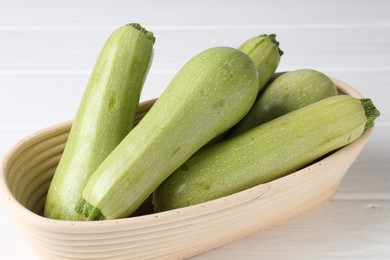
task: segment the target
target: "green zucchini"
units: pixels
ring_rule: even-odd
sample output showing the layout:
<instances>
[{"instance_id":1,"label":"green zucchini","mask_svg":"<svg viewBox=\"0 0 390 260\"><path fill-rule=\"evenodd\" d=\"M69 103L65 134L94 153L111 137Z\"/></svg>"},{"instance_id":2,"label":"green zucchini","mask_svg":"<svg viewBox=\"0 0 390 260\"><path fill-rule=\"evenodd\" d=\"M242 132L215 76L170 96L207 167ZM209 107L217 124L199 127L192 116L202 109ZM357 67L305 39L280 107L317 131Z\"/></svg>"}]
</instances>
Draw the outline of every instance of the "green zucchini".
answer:
<instances>
[{"instance_id":1,"label":"green zucchini","mask_svg":"<svg viewBox=\"0 0 390 260\"><path fill-rule=\"evenodd\" d=\"M202 52L194 57L182 67L148 113L98 168L89 180L83 192L83 198L76 209L86 220L113 219L126 217L136 210L142 202L148 198L157 187L164 180L193 154L214 137L228 129L235 124L247 113L254 102L258 91L258 73L256 67L247 55L236 49L225 47L215 47Z\"/></svg>"},{"instance_id":2,"label":"green zucchini","mask_svg":"<svg viewBox=\"0 0 390 260\"><path fill-rule=\"evenodd\" d=\"M80 216L75 210L87 180L102 162L130 131L133 127L142 87L150 66L153 54L153 46L155 39L152 33L137 24L129 24L114 31L105 44L99 55L85 90L74 121L64 151L49 188L45 204L44 217L67 220L80 220Z\"/></svg>"},{"instance_id":3,"label":"green zucchini","mask_svg":"<svg viewBox=\"0 0 390 260\"><path fill-rule=\"evenodd\" d=\"M286 175L299 169L326 154L356 140L363 132L367 128L371 127L379 113L369 99L358 99L344 95L337 95L316 102L277 118L234 137L201 150L193 156L165 180L154 193L153 200L153 205L156 211L163 211L201 203L235 193L259 184L265 183Z\"/></svg>"},{"instance_id":4,"label":"green zucchini","mask_svg":"<svg viewBox=\"0 0 390 260\"><path fill-rule=\"evenodd\" d=\"M280 57L283 55L283 51L279 47L279 43L276 39L276 35L274 34L266 35L268 34L264 34L249 39L242 44L238 49L248 55L252 60L256 66L258 71L259 77L259 87L258 92L260 92L266 84L272 77L280 61ZM225 138L229 131L221 134L209 142L206 146L212 145L220 141Z\"/></svg>"},{"instance_id":5,"label":"green zucchini","mask_svg":"<svg viewBox=\"0 0 390 260\"><path fill-rule=\"evenodd\" d=\"M281 56L283 55L283 51L279 47L279 43L276 39L276 34L264 34L249 39L237 48L247 54L253 61L257 68L259 73L259 93L270 79L271 79L279 64Z\"/></svg>"},{"instance_id":6,"label":"green zucchini","mask_svg":"<svg viewBox=\"0 0 390 260\"><path fill-rule=\"evenodd\" d=\"M322 73L318 71L310 69L301 69L288 72L274 79L266 89L261 93L248 113L240 122L231 129L227 135L228 138L237 135L265 122L269 121L277 117L327 97L337 95L337 90L335 85L331 79Z\"/></svg>"}]
</instances>

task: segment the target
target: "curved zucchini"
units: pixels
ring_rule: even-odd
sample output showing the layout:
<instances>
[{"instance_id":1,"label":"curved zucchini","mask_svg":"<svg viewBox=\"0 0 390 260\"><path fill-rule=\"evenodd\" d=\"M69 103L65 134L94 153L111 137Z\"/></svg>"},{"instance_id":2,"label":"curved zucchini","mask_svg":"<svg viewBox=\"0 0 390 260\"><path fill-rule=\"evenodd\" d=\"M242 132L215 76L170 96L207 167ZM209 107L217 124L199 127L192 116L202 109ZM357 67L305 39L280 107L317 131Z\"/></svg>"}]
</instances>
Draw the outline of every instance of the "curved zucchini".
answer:
<instances>
[{"instance_id":1,"label":"curved zucchini","mask_svg":"<svg viewBox=\"0 0 390 260\"><path fill-rule=\"evenodd\" d=\"M87 180L108 155L132 129L139 101L142 86L150 66L153 54L153 44L155 40L152 33L147 31L138 24L130 24L116 30L108 39L100 53L79 106L66 146L49 189L45 205L44 216L50 218L68 220L80 220L79 214L75 210Z\"/></svg>"},{"instance_id":2,"label":"curved zucchini","mask_svg":"<svg viewBox=\"0 0 390 260\"><path fill-rule=\"evenodd\" d=\"M156 211L161 211L193 205L235 193L262 183L268 182L293 172L326 154L356 140L363 132L367 128L372 126L374 120L379 114L369 99L360 100L342 94L324 99L284 115L252 129L242 134L201 150L188 160L158 187L153 196L153 205Z\"/></svg>"},{"instance_id":3,"label":"curved zucchini","mask_svg":"<svg viewBox=\"0 0 390 260\"><path fill-rule=\"evenodd\" d=\"M254 102L258 89L258 75L257 70L251 59L244 53L235 49L226 47L217 47L205 51L197 55L188 62L184 66L176 75L163 93L143 119L116 148L99 167L89 180L83 192L83 197L76 210L88 220L113 219L129 216L169 175L199 149L214 137L228 129L236 123L247 113Z\"/></svg>"},{"instance_id":4,"label":"curved zucchini","mask_svg":"<svg viewBox=\"0 0 390 260\"><path fill-rule=\"evenodd\" d=\"M271 120L277 117L317 101L328 97L337 95L337 89L332 80L324 74L315 70L309 69L302 69L288 72L274 79L266 89L261 93L248 113L243 119L228 132L227 137L232 137L248 130L256 126Z\"/></svg>"}]
</instances>

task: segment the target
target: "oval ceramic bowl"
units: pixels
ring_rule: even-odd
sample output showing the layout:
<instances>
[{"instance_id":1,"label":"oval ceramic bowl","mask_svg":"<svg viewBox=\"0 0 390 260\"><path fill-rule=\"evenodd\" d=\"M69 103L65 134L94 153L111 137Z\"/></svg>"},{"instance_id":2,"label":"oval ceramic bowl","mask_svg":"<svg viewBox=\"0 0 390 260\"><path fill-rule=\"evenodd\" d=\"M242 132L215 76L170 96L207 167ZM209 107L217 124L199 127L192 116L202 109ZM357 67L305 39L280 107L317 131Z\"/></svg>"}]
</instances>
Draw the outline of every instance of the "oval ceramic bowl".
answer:
<instances>
[{"instance_id":1,"label":"oval ceramic bowl","mask_svg":"<svg viewBox=\"0 0 390 260\"><path fill-rule=\"evenodd\" d=\"M45 259L180 259L195 255L289 220L322 205L331 199L343 177L370 137L372 130L367 131L357 140L351 144L306 167L287 176L268 183L260 185L232 195L208 202L184 208L158 213L152 213L150 200L144 203L137 215L124 219L87 222L79 222L52 220L41 216L43 210L45 198L51 179L64 147L72 122L68 121L42 130L23 139L11 148L3 157L0 184L1 196L6 207L39 257ZM356 97L362 97L359 93L344 83L334 80L340 92ZM140 104L138 118L142 118L155 101L151 100Z\"/></svg>"}]
</instances>

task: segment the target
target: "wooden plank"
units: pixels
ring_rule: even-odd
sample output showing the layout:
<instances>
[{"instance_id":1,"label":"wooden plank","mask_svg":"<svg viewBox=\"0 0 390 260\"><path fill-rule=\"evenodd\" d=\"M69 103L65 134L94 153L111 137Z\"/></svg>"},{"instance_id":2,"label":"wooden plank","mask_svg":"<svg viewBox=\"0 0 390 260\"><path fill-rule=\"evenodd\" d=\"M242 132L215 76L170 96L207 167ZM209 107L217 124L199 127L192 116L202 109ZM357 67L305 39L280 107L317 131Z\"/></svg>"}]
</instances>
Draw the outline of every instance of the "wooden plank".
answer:
<instances>
[{"instance_id":1,"label":"wooden plank","mask_svg":"<svg viewBox=\"0 0 390 260\"><path fill-rule=\"evenodd\" d=\"M286 70L294 68L310 67L318 69L365 70L389 70L390 47L390 26L380 27L374 29L361 27L353 28L307 28L303 27L295 28L265 28L201 29L159 29L153 30L157 38L155 45L155 57L150 71L174 73L192 57L205 49L217 46L237 47L248 38L265 33L276 33L281 47L285 53L282 58L280 68ZM0 74L10 74L33 73L37 74L52 73L89 73L92 69L98 54L104 43L113 30L103 30L37 31L2 31L0 35Z\"/></svg>"},{"instance_id":2,"label":"wooden plank","mask_svg":"<svg viewBox=\"0 0 390 260\"><path fill-rule=\"evenodd\" d=\"M388 24L388 12L390 4L387 0L379 0L373 1L368 4L363 0L344 0L334 1L310 0L288 1L281 0L269 1L243 0L238 3L233 0L201 1L188 1L184 2L172 0L160 1L156 0L148 1L143 3L123 0L103 1L62 1L58 0L52 1L44 0L34 1L14 0L14 1L0 1L0 17L2 17L0 28L7 29L30 28L44 29L93 28L114 28L120 24L136 21L154 28L161 27L191 28L198 27L207 28L212 26L225 28L238 27L267 27L316 26L321 25L337 27L342 26L353 27L357 25L369 26L369 27Z\"/></svg>"},{"instance_id":3,"label":"wooden plank","mask_svg":"<svg viewBox=\"0 0 390 260\"><path fill-rule=\"evenodd\" d=\"M289 259L381 259L387 259L390 252L390 204L388 200L361 200L357 201L333 201L320 208L275 228L257 233L249 237L217 249L192 258L194 260L211 260L224 259L228 256L230 260L241 259L276 259L280 260Z\"/></svg>"}]
</instances>

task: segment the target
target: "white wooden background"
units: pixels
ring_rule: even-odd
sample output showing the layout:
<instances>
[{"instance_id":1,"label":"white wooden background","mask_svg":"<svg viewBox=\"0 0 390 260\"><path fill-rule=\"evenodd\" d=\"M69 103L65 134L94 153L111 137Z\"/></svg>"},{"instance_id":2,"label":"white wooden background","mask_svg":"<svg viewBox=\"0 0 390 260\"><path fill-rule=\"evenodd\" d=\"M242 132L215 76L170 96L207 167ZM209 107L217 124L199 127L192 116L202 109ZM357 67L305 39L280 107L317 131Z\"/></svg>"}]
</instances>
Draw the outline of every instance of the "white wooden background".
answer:
<instances>
[{"instance_id":1,"label":"white wooden background","mask_svg":"<svg viewBox=\"0 0 390 260\"><path fill-rule=\"evenodd\" d=\"M287 223L192 258L197 260L218 259L390 259L390 168L389 163L390 131L390 90L390 0L336 0L331 1L309 0L290 1L284 0L260 1L241 0L145 1L112 0L108 1L22 0L0 0L0 150L2 154L21 137L52 124L73 118L93 65L101 47L113 30L129 22L138 22L155 33L156 38L154 59L149 76L143 89L142 100L158 97L175 73L187 60L204 49L222 45L235 47L250 37L265 33L275 33L285 54L277 71L282 71L303 68L313 68L346 82L353 86L365 96L372 98L383 114L377 121L374 135L343 181L332 201L321 208ZM0 203L0 259L34 259L33 253Z\"/></svg>"}]
</instances>

